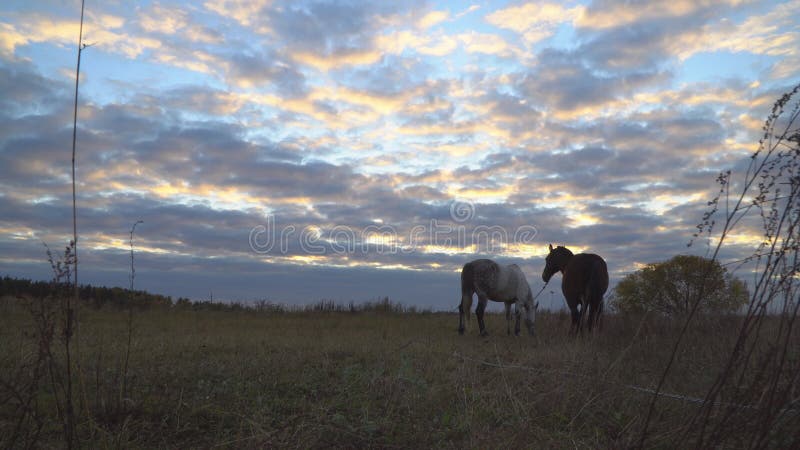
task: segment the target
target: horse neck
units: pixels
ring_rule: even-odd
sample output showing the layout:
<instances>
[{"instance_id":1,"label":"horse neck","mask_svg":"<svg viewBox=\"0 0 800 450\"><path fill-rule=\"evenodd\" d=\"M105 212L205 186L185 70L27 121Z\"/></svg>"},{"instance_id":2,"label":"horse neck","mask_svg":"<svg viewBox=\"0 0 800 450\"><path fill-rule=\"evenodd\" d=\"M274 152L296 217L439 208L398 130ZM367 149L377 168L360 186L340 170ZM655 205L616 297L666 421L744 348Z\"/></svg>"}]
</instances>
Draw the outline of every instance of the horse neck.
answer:
<instances>
[{"instance_id":1,"label":"horse neck","mask_svg":"<svg viewBox=\"0 0 800 450\"><path fill-rule=\"evenodd\" d=\"M563 262L558 269L562 274L562 275L565 274L566 269L571 259L575 256L571 253L565 253L563 260Z\"/></svg>"}]
</instances>

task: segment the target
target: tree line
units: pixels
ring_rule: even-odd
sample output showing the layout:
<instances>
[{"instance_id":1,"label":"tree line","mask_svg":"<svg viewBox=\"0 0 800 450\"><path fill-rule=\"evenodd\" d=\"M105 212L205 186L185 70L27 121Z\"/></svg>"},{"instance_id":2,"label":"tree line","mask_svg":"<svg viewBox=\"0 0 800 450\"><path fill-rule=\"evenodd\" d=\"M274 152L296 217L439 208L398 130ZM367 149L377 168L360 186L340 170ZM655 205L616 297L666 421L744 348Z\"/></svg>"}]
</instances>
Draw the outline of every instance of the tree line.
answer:
<instances>
[{"instance_id":1,"label":"tree line","mask_svg":"<svg viewBox=\"0 0 800 450\"><path fill-rule=\"evenodd\" d=\"M173 302L172 297L137 290L133 291L118 287L93 286L84 284L79 286L78 290L80 300L85 303L96 307L111 306L125 306L150 307L180 305L188 305L192 303L189 299L181 297ZM0 297L25 298L41 298L56 297L70 294L67 290L73 288L70 284L51 281L37 281L7 276L3 276L0 280Z\"/></svg>"},{"instance_id":2,"label":"tree line","mask_svg":"<svg viewBox=\"0 0 800 450\"><path fill-rule=\"evenodd\" d=\"M311 304L293 306L262 299L248 302L232 301L191 300L184 297L175 298L139 290L132 291L126 288L85 285L81 285L78 290L81 302L86 306L98 308L107 307L129 308L133 307L139 309L169 307L208 311L252 311L268 313L310 312L321 313L328 312L371 313L407 313L411 314L432 313L432 309L405 305L392 300L387 296L381 298L359 303L354 302L340 303L333 300L323 299ZM0 280L0 298L35 299L59 298L65 295L72 295L72 285L68 283L61 283L54 281L39 281L3 276Z\"/></svg>"}]
</instances>

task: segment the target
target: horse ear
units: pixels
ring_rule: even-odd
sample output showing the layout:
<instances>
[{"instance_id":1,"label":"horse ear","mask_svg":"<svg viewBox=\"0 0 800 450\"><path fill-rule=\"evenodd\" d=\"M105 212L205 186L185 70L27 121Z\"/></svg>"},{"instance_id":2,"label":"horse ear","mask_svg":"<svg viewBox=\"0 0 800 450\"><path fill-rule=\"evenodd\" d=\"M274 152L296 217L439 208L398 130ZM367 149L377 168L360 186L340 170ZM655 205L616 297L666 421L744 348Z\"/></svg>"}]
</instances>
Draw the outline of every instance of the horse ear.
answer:
<instances>
[{"instance_id":1,"label":"horse ear","mask_svg":"<svg viewBox=\"0 0 800 450\"><path fill-rule=\"evenodd\" d=\"M552 244L549 244L549 251L553 252L551 251L553 251L553 247Z\"/></svg>"}]
</instances>

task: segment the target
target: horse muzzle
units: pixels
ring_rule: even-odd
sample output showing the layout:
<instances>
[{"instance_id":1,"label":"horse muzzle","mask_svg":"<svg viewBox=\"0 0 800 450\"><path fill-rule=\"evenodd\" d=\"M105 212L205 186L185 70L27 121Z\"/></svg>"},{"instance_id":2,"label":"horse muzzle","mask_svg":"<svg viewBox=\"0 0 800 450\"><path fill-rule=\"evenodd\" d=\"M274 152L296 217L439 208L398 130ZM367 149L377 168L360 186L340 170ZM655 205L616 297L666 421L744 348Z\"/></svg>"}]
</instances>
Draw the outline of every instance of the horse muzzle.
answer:
<instances>
[{"instance_id":1,"label":"horse muzzle","mask_svg":"<svg viewBox=\"0 0 800 450\"><path fill-rule=\"evenodd\" d=\"M542 280L546 283L548 283L553 274L553 272L550 272L546 270L542 272Z\"/></svg>"}]
</instances>

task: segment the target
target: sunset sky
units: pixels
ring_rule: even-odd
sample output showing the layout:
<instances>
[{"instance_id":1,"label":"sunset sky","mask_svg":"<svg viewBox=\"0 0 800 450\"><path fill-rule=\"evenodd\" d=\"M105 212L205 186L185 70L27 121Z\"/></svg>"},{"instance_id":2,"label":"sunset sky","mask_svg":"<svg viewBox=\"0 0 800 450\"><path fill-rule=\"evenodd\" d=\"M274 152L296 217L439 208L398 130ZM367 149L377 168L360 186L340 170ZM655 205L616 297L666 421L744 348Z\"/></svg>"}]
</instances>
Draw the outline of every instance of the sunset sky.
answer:
<instances>
[{"instance_id":1,"label":"sunset sky","mask_svg":"<svg viewBox=\"0 0 800 450\"><path fill-rule=\"evenodd\" d=\"M743 168L755 148L773 101L800 81L800 2L706 1L697 0L560 2L314 1L227 0L172 2L87 0L81 68L77 147L80 283L127 286L130 267L129 231L135 222L136 287L167 295L220 300L266 299L293 304L328 299L359 302L386 296L406 304L443 309L454 307L459 299L458 271L465 262L482 256L521 265L533 289L538 291L548 243L600 254L607 260L613 283L640 266L682 253L705 254L707 244L686 246L715 189L719 170ZM58 251L72 238L70 160L80 1L69 0L3 1L0 11L0 275L47 279L51 276L43 243ZM734 258L758 242L758 236L740 232L725 257ZM556 277L542 303L553 308L563 304Z\"/></svg>"}]
</instances>

